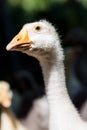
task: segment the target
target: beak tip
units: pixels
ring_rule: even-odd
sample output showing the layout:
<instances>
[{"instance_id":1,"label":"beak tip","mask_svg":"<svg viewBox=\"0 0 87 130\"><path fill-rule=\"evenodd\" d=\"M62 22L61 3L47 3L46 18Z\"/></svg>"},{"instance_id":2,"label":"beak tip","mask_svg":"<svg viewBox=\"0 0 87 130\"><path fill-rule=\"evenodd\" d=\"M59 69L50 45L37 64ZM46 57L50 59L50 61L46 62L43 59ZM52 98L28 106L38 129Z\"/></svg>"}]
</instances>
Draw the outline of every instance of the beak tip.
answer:
<instances>
[{"instance_id":1,"label":"beak tip","mask_svg":"<svg viewBox=\"0 0 87 130\"><path fill-rule=\"evenodd\" d=\"M6 46L6 50L8 51L12 49L11 48L9 44Z\"/></svg>"},{"instance_id":2,"label":"beak tip","mask_svg":"<svg viewBox=\"0 0 87 130\"><path fill-rule=\"evenodd\" d=\"M6 49L8 52L8 46L7 44Z\"/></svg>"},{"instance_id":3,"label":"beak tip","mask_svg":"<svg viewBox=\"0 0 87 130\"><path fill-rule=\"evenodd\" d=\"M11 102L9 101L7 101L3 103L3 106L7 108L11 106Z\"/></svg>"}]
</instances>

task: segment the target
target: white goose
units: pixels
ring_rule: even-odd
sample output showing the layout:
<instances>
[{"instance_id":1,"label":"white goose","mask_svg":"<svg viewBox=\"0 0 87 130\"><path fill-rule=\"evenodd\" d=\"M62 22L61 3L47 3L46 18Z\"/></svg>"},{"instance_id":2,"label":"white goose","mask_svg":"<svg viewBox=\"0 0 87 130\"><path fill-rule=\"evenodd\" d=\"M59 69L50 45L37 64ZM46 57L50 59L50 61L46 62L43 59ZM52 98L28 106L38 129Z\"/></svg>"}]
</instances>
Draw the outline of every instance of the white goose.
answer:
<instances>
[{"instance_id":1,"label":"white goose","mask_svg":"<svg viewBox=\"0 0 87 130\"><path fill-rule=\"evenodd\" d=\"M59 37L54 27L48 22L43 20L43 21L36 22L27 24L25 24L19 34L15 36L12 40L7 46L7 50L15 50L20 51L29 55L33 56L39 60L41 65L44 79L46 92L48 102L49 106L49 130L87 130L87 124L81 119L79 114L72 103L67 92L65 81L64 68L63 59L64 61L63 51L61 47Z\"/></svg>"},{"instance_id":2,"label":"white goose","mask_svg":"<svg viewBox=\"0 0 87 130\"><path fill-rule=\"evenodd\" d=\"M12 91L10 89L9 84L5 81L0 81L0 105L2 106L1 109L0 117L1 115L0 120L0 130L28 130L25 128L24 127L20 122L19 120L18 122L18 120L14 115L10 108L12 96Z\"/></svg>"}]
</instances>

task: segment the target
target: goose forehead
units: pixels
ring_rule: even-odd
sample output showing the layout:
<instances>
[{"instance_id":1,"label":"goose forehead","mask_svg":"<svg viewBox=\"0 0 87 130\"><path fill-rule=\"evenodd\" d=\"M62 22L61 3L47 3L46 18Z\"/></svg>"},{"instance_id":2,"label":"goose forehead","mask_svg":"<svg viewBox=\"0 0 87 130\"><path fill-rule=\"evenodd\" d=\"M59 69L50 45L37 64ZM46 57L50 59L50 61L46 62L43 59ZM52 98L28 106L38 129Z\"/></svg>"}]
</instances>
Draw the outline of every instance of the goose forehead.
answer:
<instances>
[{"instance_id":1,"label":"goose forehead","mask_svg":"<svg viewBox=\"0 0 87 130\"><path fill-rule=\"evenodd\" d=\"M26 29L31 28L35 26L39 26L38 25L46 28L50 28L51 26L48 22L42 21L38 21L40 22L28 23L27 23L22 27Z\"/></svg>"}]
</instances>

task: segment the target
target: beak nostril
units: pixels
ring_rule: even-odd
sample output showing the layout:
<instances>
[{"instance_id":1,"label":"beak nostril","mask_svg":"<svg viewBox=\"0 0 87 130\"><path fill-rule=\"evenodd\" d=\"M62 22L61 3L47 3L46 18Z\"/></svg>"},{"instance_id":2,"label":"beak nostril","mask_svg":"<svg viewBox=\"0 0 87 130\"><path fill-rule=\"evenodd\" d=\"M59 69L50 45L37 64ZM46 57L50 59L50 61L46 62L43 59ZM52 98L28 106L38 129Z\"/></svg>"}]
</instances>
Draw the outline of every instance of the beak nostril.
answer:
<instances>
[{"instance_id":1,"label":"beak nostril","mask_svg":"<svg viewBox=\"0 0 87 130\"><path fill-rule=\"evenodd\" d=\"M17 41L21 40L19 39L21 38L17 38Z\"/></svg>"}]
</instances>

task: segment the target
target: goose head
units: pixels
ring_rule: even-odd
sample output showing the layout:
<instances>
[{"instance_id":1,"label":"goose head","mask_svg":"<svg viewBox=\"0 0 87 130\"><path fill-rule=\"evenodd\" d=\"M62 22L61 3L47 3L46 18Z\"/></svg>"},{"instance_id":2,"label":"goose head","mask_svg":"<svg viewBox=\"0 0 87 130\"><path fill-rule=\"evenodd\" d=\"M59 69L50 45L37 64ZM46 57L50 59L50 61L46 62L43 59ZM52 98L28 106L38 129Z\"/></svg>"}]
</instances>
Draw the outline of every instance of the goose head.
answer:
<instances>
[{"instance_id":1,"label":"goose head","mask_svg":"<svg viewBox=\"0 0 87 130\"><path fill-rule=\"evenodd\" d=\"M9 51L14 51L12 50L20 51L24 53L28 53L26 54L31 55L37 58L39 57L43 57L46 54L52 51L56 48L57 48L58 44L59 38L55 29L52 25L52 24L44 20L42 20L42 21L30 23L25 24L20 31L12 40L7 46L6 49Z\"/></svg>"},{"instance_id":2,"label":"goose head","mask_svg":"<svg viewBox=\"0 0 87 130\"><path fill-rule=\"evenodd\" d=\"M12 91L10 90L10 86L8 82L4 81L0 81L0 105L1 105L6 108L10 107L11 105L12 95Z\"/></svg>"}]
</instances>

